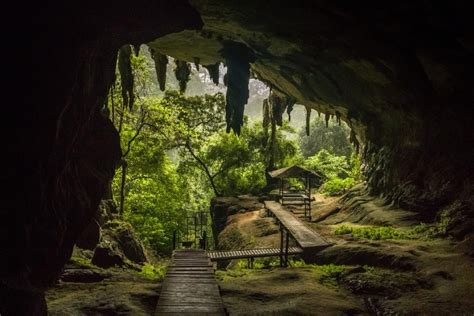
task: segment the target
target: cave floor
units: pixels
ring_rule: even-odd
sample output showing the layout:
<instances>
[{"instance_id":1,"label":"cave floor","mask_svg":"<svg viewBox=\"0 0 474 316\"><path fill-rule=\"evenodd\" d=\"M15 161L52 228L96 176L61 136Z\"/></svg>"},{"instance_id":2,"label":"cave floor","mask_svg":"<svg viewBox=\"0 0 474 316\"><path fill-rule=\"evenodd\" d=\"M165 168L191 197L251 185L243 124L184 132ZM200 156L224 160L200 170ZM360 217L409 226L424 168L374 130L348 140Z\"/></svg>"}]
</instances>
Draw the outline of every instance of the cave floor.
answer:
<instances>
[{"instance_id":1,"label":"cave floor","mask_svg":"<svg viewBox=\"0 0 474 316\"><path fill-rule=\"evenodd\" d=\"M410 213L403 210L394 211L374 200L364 202L366 206L351 212L337 206L337 199L318 196L314 206L315 214L325 214L322 220L315 219L310 225L334 245L322 251L314 258L317 264L306 264L296 258L289 268L279 268L277 260L257 260L254 269L247 269L244 261L233 261L227 268L216 272L224 303L231 315L328 315L385 314L466 315L474 312L474 261L471 253L474 241L472 236L461 242L447 238L374 240L354 237L348 234L336 235L334 230L343 225L357 227L387 225L407 229L416 222ZM159 282L146 279L132 270L114 269L93 270L106 276L103 281L86 283L76 282L61 282L47 292L47 298L50 315L151 315L155 309L160 289ZM267 218L263 210L241 211L229 217L225 228L219 236L219 241L229 249L246 248L279 246L279 230L273 219Z\"/></svg>"},{"instance_id":2,"label":"cave floor","mask_svg":"<svg viewBox=\"0 0 474 316\"><path fill-rule=\"evenodd\" d=\"M471 253L474 243L473 235L462 243L449 238L426 238L373 240L365 238L355 238L348 234L336 235L335 230L342 225L350 227L375 227L390 226L402 231L407 231L420 222L415 213L385 205L381 200L359 196L345 203L350 209L341 204L338 198L317 195L313 205L313 221L308 225L334 244L314 257L316 264L304 264L297 260L290 268L279 268L276 260L271 267L250 270L245 268L245 262L232 262L227 271L218 271L224 301L232 315L263 315L267 314L292 315L412 314L446 315L459 314L472 314L474 307L472 296L474 292L474 261ZM249 249L261 245L279 247L279 235L276 227L266 222L264 211L240 212L229 217L228 224L219 236L227 247L234 248L243 241ZM304 212L294 209L295 216Z\"/></svg>"},{"instance_id":3,"label":"cave floor","mask_svg":"<svg viewBox=\"0 0 474 316\"><path fill-rule=\"evenodd\" d=\"M88 268L84 267L80 269L75 269L76 272L87 274L91 271L99 274L103 274L106 278L98 282L65 282L61 281L55 286L45 293L48 305L48 311L50 316L103 315L152 315L155 309L161 287L160 283L143 277L132 270L115 268L111 269Z\"/></svg>"}]
</instances>

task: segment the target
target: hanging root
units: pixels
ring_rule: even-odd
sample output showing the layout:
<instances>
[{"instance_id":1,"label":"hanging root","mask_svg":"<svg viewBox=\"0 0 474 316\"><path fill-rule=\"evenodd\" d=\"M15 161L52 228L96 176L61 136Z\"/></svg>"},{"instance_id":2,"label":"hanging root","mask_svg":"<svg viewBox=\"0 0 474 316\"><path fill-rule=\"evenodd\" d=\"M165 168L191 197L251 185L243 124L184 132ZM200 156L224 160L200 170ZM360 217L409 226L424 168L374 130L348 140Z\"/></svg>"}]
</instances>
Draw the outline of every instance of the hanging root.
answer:
<instances>
[{"instance_id":1,"label":"hanging root","mask_svg":"<svg viewBox=\"0 0 474 316\"><path fill-rule=\"evenodd\" d=\"M166 55L161 54L153 49L149 48L150 53L153 60L154 60L155 66L155 70L157 75L157 79L159 84L160 90L163 91L165 90L166 81L167 69L168 59Z\"/></svg>"},{"instance_id":2,"label":"hanging root","mask_svg":"<svg viewBox=\"0 0 474 316\"><path fill-rule=\"evenodd\" d=\"M221 53L224 58L228 68L227 75L226 112L227 133L232 129L239 136L243 120L244 109L249 97L249 91L248 89L250 73L250 62L254 62L255 58L253 51L243 44L234 42L225 42L224 47Z\"/></svg>"},{"instance_id":3,"label":"hanging root","mask_svg":"<svg viewBox=\"0 0 474 316\"><path fill-rule=\"evenodd\" d=\"M175 60L176 64L175 75L179 83L180 90L181 94L185 92L187 86L187 82L190 80L190 76L191 72L190 66L187 62L179 60Z\"/></svg>"},{"instance_id":4,"label":"hanging root","mask_svg":"<svg viewBox=\"0 0 474 316\"><path fill-rule=\"evenodd\" d=\"M203 65L203 67L207 69L211 78L214 83L214 84L218 85L219 83L219 63L215 63L217 64L209 65Z\"/></svg>"},{"instance_id":5,"label":"hanging root","mask_svg":"<svg viewBox=\"0 0 474 316\"><path fill-rule=\"evenodd\" d=\"M132 110L135 98L134 93L134 79L132 71L131 62L131 58L132 50L130 45L125 45L120 48L118 56L118 67L121 78L121 84L122 92L123 104L131 110Z\"/></svg>"}]
</instances>

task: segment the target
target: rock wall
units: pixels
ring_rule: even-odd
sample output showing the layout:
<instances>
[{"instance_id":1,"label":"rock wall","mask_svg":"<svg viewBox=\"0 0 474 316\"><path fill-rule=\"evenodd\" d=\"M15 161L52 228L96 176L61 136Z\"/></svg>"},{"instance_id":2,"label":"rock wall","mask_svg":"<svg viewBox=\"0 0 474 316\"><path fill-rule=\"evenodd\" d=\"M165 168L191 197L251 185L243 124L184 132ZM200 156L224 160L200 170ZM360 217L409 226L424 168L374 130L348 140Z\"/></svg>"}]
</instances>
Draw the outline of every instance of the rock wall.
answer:
<instances>
[{"instance_id":1,"label":"rock wall","mask_svg":"<svg viewBox=\"0 0 474 316\"><path fill-rule=\"evenodd\" d=\"M224 61L222 52L226 44L232 41L245 44L256 57L251 66L253 76L271 85L273 89L294 98L297 102L324 114L339 117L354 130L356 144L361 145L365 162L365 171L372 194L380 195L401 206L434 215L439 207L460 199L473 208L474 186L472 182L474 153L474 133L470 122L474 116L472 81L470 75L474 68L472 33L474 29L472 20L467 13L467 2L461 1L440 4L434 1L413 1L402 5L397 1L365 1L354 3L338 1L307 1L287 2L193 0L192 3L202 15L204 26L201 31L184 31L159 38L148 44L163 53L188 61L199 59L204 65Z\"/></svg>"},{"instance_id":2,"label":"rock wall","mask_svg":"<svg viewBox=\"0 0 474 316\"><path fill-rule=\"evenodd\" d=\"M12 184L12 191L9 199L13 198L7 217L13 220L2 220L0 230L2 241L1 253L3 258L0 269L0 315L46 315L43 291L55 282L69 257L76 239L93 218L101 199L121 157L121 153L118 133L102 110L110 86L114 79L117 51L121 45L143 43L168 33L201 27L202 23L198 13L185 1L140 1L132 3L120 0L112 2L45 2L41 1L21 9L24 19L33 23L26 34L17 34L23 40L32 39L31 65L24 72L32 74L32 90L30 99L25 98L25 106L16 106L15 125L22 128L12 130L13 140L8 149L12 160L4 180ZM24 78L17 86L25 86Z\"/></svg>"}]
</instances>

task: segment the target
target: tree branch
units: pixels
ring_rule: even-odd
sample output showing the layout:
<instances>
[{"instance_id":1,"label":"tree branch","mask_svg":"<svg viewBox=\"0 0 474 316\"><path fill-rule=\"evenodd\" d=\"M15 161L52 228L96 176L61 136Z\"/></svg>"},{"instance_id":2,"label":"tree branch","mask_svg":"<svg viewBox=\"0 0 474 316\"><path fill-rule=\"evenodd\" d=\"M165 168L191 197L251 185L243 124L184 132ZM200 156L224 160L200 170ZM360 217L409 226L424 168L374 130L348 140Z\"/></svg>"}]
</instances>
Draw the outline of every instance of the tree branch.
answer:
<instances>
[{"instance_id":1,"label":"tree branch","mask_svg":"<svg viewBox=\"0 0 474 316\"><path fill-rule=\"evenodd\" d=\"M195 154L190 144L189 140L187 140L185 144L185 146L186 148L196 161L199 163L206 174L209 180L214 192L216 196L220 196L221 195L218 191L215 185L214 180L214 179L205 163Z\"/></svg>"}]
</instances>

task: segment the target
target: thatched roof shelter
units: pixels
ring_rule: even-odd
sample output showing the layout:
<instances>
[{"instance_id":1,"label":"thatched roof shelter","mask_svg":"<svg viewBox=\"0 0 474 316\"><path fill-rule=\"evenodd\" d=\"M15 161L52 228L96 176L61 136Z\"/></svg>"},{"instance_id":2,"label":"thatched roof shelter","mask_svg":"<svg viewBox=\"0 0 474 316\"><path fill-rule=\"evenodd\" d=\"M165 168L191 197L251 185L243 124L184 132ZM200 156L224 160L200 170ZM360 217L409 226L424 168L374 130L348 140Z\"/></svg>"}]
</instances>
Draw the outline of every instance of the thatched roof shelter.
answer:
<instances>
[{"instance_id":1,"label":"thatched roof shelter","mask_svg":"<svg viewBox=\"0 0 474 316\"><path fill-rule=\"evenodd\" d=\"M319 179L323 178L323 176L316 172L311 170L306 169L302 167L295 165L293 166L287 167L275 170L269 172L269 175L273 178L281 178L279 179L288 178L319 178Z\"/></svg>"}]
</instances>

